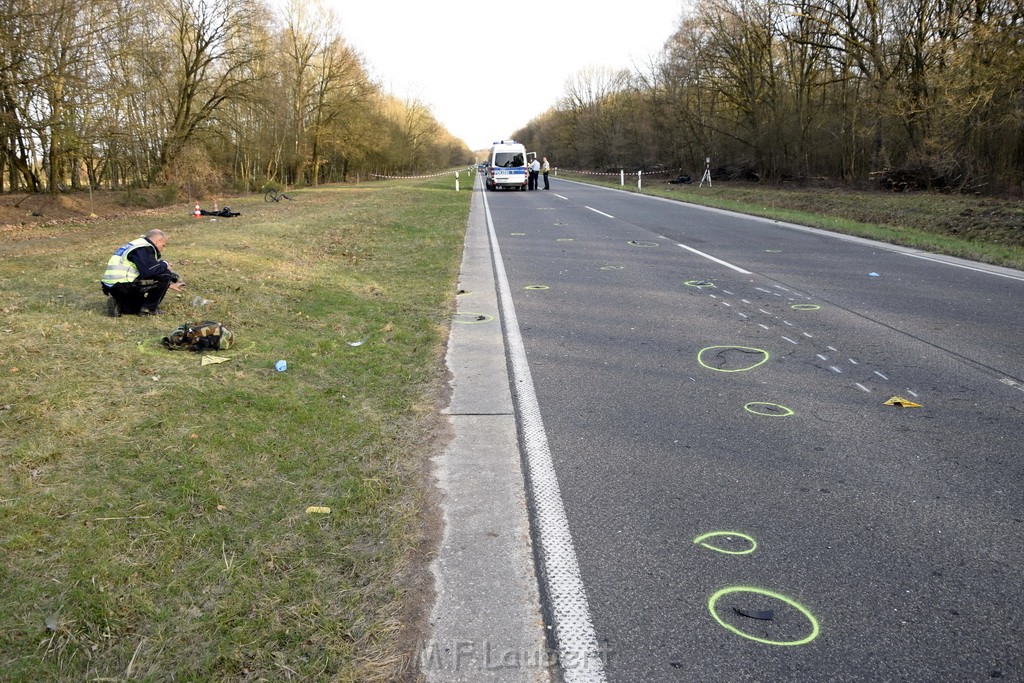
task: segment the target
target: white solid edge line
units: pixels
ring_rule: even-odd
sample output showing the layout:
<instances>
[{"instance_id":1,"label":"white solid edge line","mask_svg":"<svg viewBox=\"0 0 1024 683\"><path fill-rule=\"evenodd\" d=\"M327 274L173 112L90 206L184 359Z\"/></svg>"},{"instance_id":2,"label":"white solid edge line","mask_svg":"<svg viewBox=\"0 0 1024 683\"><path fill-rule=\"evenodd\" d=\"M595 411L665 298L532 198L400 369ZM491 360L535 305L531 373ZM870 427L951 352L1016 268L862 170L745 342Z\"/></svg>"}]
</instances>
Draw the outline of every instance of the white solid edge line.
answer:
<instances>
[{"instance_id":1,"label":"white solid edge line","mask_svg":"<svg viewBox=\"0 0 1024 683\"><path fill-rule=\"evenodd\" d=\"M594 630L589 606L567 520L531 375L487 198L484 193L484 206L506 343L512 372L513 395L518 409L528 474L528 484L533 502L540 560L540 575L545 584L554 631L555 641L564 681L573 683L577 681L599 683L605 681L604 663Z\"/></svg>"},{"instance_id":2,"label":"white solid edge line","mask_svg":"<svg viewBox=\"0 0 1024 683\"><path fill-rule=\"evenodd\" d=\"M615 217L611 215L596 209L592 207L584 205L584 209L585 208L601 215L605 216L609 218L613 218Z\"/></svg>"},{"instance_id":3,"label":"white solid edge line","mask_svg":"<svg viewBox=\"0 0 1024 683\"><path fill-rule=\"evenodd\" d=\"M715 257L696 249L688 246L681 243L677 243L678 246L684 249L708 259L712 261L725 266L743 274L752 274L751 271L746 270L737 266Z\"/></svg>"},{"instance_id":4,"label":"white solid edge line","mask_svg":"<svg viewBox=\"0 0 1024 683\"><path fill-rule=\"evenodd\" d=\"M1021 277L963 264L957 263L944 259L937 258L930 256L916 253L902 252L904 255L920 259L942 264L960 268L984 273L1015 280L1024 281L1024 277Z\"/></svg>"}]
</instances>

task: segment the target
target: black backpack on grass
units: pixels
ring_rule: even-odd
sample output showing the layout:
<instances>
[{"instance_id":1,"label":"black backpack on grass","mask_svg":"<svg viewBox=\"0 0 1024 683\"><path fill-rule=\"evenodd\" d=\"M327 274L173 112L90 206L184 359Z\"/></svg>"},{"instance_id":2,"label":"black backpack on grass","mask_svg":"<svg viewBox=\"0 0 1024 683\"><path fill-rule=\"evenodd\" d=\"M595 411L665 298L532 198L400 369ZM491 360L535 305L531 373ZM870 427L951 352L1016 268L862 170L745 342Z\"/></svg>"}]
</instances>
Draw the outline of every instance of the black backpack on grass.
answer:
<instances>
[{"instance_id":1,"label":"black backpack on grass","mask_svg":"<svg viewBox=\"0 0 1024 683\"><path fill-rule=\"evenodd\" d=\"M227 350L232 346L235 335L221 323L213 321L202 321L194 323L185 323L181 325L162 340L163 345L171 350L186 349L195 352L201 352L207 350Z\"/></svg>"}]
</instances>

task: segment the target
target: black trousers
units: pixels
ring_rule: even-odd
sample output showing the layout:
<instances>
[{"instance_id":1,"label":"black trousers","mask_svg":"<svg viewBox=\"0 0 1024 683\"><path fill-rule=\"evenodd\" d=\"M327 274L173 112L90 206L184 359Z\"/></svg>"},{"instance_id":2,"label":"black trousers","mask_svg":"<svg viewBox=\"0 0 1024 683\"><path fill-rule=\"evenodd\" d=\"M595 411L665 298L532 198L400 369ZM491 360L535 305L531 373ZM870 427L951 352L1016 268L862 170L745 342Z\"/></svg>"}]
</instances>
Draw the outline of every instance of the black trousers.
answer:
<instances>
[{"instance_id":1,"label":"black trousers","mask_svg":"<svg viewBox=\"0 0 1024 683\"><path fill-rule=\"evenodd\" d=\"M549 173L544 171L543 176L544 183L544 187L545 191L550 189L549 184Z\"/></svg>"},{"instance_id":2,"label":"black trousers","mask_svg":"<svg viewBox=\"0 0 1024 683\"><path fill-rule=\"evenodd\" d=\"M528 177L528 190L537 190L538 173L530 169Z\"/></svg>"},{"instance_id":3,"label":"black trousers","mask_svg":"<svg viewBox=\"0 0 1024 683\"><path fill-rule=\"evenodd\" d=\"M163 299L172 281L169 277L145 280L139 279L129 283L120 283L110 286L102 284L104 293L114 297L118 304L122 314L137 314L143 309L156 310Z\"/></svg>"}]
</instances>

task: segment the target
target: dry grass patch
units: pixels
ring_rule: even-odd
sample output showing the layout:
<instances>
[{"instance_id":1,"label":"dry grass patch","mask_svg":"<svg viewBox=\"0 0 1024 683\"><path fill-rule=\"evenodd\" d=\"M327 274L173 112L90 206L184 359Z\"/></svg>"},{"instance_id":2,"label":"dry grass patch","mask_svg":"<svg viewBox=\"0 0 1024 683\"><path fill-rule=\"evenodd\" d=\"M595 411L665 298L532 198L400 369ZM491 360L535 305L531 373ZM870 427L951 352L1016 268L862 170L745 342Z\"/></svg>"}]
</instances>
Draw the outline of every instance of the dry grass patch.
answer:
<instances>
[{"instance_id":1,"label":"dry grass patch","mask_svg":"<svg viewBox=\"0 0 1024 683\"><path fill-rule=\"evenodd\" d=\"M442 426L435 409L444 393L443 356L470 194L446 192L430 181L302 191L292 203L266 204L261 198L230 201L240 218L196 221L181 207L111 220L52 226L22 226L0 234L0 326L5 342L0 348L0 543L5 559L0 565L0 668L8 680L173 679L392 680L408 673L411 663L402 632L408 585L403 577L422 540L420 476ZM108 319L97 281L112 249L154 226L170 234L165 256L188 281L187 293L167 297L165 317ZM225 364L201 366L199 355L164 350L158 340L183 321L218 319L235 331L238 342ZM330 515L307 514L310 505L330 506ZM199 308L190 305L197 294L213 302ZM289 362L283 374L272 369L278 358Z\"/></svg>"}]
</instances>

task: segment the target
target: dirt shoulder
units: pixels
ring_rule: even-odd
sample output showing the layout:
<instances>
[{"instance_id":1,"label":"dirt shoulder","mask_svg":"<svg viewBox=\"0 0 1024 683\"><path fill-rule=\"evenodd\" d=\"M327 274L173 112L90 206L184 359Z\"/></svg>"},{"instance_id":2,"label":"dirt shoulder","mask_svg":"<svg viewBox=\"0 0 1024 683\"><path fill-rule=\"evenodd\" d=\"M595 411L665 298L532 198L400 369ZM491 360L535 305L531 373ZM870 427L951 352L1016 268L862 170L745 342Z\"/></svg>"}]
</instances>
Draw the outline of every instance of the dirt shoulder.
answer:
<instances>
[{"instance_id":1,"label":"dirt shoulder","mask_svg":"<svg viewBox=\"0 0 1024 683\"><path fill-rule=\"evenodd\" d=\"M125 207L122 193L94 192L91 197L88 193L62 194L0 194L0 229L10 229L14 227L54 222L81 221L96 218L108 218L128 215L144 209Z\"/></svg>"}]
</instances>

